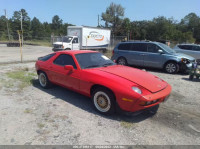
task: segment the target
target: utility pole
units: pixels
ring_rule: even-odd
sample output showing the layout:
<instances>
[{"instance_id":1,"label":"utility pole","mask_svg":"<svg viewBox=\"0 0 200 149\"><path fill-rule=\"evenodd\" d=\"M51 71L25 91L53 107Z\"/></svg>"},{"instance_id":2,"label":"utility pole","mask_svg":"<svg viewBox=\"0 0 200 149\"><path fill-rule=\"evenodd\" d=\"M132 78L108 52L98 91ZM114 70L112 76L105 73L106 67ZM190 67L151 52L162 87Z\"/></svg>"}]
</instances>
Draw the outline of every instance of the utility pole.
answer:
<instances>
[{"instance_id":1,"label":"utility pole","mask_svg":"<svg viewBox=\"0 0 200 149\"><path fill-rule=\"evenodd\" d=\"M5 8L4 12L5 10L5 15L7 27L8 37L10 43L10 35L9 31L8 22L6 10Z\"/></svg>"},{"instance_id":2,"label":"utility pole","mask_svg":"<svg viewBox=\"0 0 200 149\"><path fill-rule=\"evenodd\" d=\"M21 13L21 38L22 36L21 41L22 47L23 45L23 31L22 20L23 16L22 15L22 10Z\"/></svg>"}]
</instances>

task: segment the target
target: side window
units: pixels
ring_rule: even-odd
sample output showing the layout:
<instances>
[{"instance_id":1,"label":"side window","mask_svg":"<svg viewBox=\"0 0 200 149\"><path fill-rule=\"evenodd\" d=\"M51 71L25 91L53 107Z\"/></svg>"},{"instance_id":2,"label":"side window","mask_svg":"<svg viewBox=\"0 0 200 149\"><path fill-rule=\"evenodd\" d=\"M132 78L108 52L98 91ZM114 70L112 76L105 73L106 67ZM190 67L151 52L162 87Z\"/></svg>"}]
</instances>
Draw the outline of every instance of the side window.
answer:
<instances>
[{"instance_id":1,"label":"side window","mask_svg":"<svg viewBox=\"0 0 200 149\"><path fill-rule=\"evenodd\" d=\"M144 43L132 43L131 51L138 51L143 52L147 52L147 45Z\"/></svg>"},{"instance_id":2,"label":"side window","mask_svg":"<svg viewBox=\"0 0 200 149\"><path fill-rule=\"evenodd\" d=\"M153 44L148 44L148 52L157 53L158 53L159 48L160 49L157 45Z\"/></svg>"},{"instance_id":3,"label":"side window","mask_svg":"<svg viewBox=\"0 0 200 149\"><path fill-rule=\"evenodd\" d=\"M53 63L57 65L65 66L66 65L71 65L76 69L77 68L73 59L72 56L66 54L62 54L60 55L55 59Z\"/></svg>"},{"instance_id":4,"label":"side window","mask_svg":"<svg viewBox=\"0 0 200 149\"><path fill-rule=\"evenodd\" d=\"M200 51L200 46L193 46L193 50L196 51Z\"/></svg>"},{"instance_id":5,"label":"side window","mask_svg":"<svg viewBox=\"0 0 200 149\"><path fill-rule=\"evenodd\" d=\"M192 50L192 46L188 45L179 45L178 47L185 50Z\"/></svg>"},{"instance_id":6,"label":"side window","mask_svg":"<svg viewBox=\"0 0 200 149\"><path fill-rule=\"evenodd\" d=\"M131 44L129 43L122 43L124 44L120 44L118 47L119 50L130 50L131 48Z\"/></svg>"},{"instance_id":7,"label":"side window","mask_svg":"<svg viewBox=\"0 0 200 149\"><path fill-rule=\"evenodd\" d=\"M72 42L73 43L78 43L78 38L74 38Z\"/></svg>"},{"instance_id":8,"label":"side window","mask_svg":"<svg viewBox=\"0 0 200 149\"><path fill-rule=\"evenodd\" d=\"M181 49L185 49L185 46L183 45L179 45L177 46Z\"/></svg>"}]
</instances>

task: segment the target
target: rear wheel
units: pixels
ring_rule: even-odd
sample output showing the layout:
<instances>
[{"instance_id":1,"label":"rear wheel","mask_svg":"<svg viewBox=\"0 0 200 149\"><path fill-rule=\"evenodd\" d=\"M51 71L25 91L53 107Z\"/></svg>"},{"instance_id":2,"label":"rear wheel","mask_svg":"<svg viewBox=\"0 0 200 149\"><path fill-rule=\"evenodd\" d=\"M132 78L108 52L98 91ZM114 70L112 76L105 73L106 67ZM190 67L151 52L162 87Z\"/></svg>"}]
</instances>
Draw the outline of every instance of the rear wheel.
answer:
<instances>
[{"instance_id":1,"label":"rear wheel","mask_svg":"<svg viewBox=\"0 0 200 149\"><path fill-rule=\"evenodd\" d=\"M100 87L96 89L95 89L93 93L92 94L92 98L95 109L99 112L103 114L113 114L115 111L115 98L112 92L105 88L101 87Z\"/></svg>"},{"instance_id":2,"label":"rear wheel","mask_svg":"<svg viewBox=\"0 0 200 149\"><path fill-rule=\"evenodd\" d=\"M45 72L39 72L38 78L39 80L40 86L44 88L48 88L51 87L51 82L49 81L47 76Z\"/></svg>"},{"instance_id":3,"label":"rear wheel","mask_svg":"<svg viewBox=\"0 0 200 149\"><path fill-rule=\"evenodd\" d=\"M117 64L121 65L125 65L126 67L127 63L127 60L125 58L121 57L117 60Z\"/></svg>"},{"instance_id":4,"label":"rear wheel","mask_svg":"<svg viewBox=\"0 0 200 149\"><path fill-rule=\"evenodd\" d=\"M167 73L174 74L178 72L179 70L179 65L177 63L173 62L168 62L165 66L165 68L164 68Z\"/></svg>"}]
</instances>

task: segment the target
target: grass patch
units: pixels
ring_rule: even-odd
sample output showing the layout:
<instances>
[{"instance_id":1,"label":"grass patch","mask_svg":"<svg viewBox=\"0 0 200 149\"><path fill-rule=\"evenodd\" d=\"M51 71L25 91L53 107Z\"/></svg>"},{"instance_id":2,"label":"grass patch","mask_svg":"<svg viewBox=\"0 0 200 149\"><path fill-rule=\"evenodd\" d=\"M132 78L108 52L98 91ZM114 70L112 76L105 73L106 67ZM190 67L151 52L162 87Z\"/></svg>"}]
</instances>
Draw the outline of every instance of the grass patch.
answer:
<instances>
[{"instance_id":1,"label":"grass patch","mask_svg":"<svg viewBox=\"0 0 200 149\"><path fill-rule=\"evenodd\" d=\"M24 113L32 113L32 110L30 109L26 109L25 108Z\"/></svg>"},{"instance_id":2,"label":"grass patch","mask_svg":"<svg viewBox=\"0 0 200 149\"><path fill-rule=\"evenodd\" d=\"M32 83L32 81L36 75L36 73L32 73L28 72L27 68L26 70L21 70L17 71L9 72L5 75L9 76L7 77L17 81L19 81L18 88L22 90L24 88L31 85ZM7 84L8 87L12 87L14 85L12 84Z\"/></svg>"},{"instance_id":3,"label":"grass patch","mask_svg":"<svg viewBox=\"0 0 200 149\"><path fill-rule=\"evenodd\" d=\"M46 125L42 123L37 123L37 125L40 129L44 127Z\"/></svg>"},{"instance_id":4,"label":"grass patch","mask_svg":"<svg viewBox=\"0 0 200 149\"><path fill-rule=\"evenodd\" d=\"M25 41L25 43L29 43L42 46L52 47L52 45L50 41L44 40L32 40L30 41Z\"/></svg>"},{"instance_id":5,"label":"grass patch","mask_svg":"<svg viewBox=\"0 0 200 149\"><path fill-rule=\"evenodd\" d=\"M122 121L120 122L120 126L121 126L125 128L129 129L133 127L133 123Z\"/></svg>"}]
</instances>

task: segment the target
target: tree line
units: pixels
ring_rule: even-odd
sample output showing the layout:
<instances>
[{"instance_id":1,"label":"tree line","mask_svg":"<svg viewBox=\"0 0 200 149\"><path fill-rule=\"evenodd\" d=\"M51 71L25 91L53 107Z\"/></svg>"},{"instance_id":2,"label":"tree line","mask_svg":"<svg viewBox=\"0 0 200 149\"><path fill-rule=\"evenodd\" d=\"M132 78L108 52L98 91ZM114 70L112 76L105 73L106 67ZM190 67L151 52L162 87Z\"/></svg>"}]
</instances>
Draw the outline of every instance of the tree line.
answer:
<instances>
[{"instance_id":1,"label":"tree line","mask_svg":"<svg viewBox=\"0 0 200 149\"><path fill-rule=\"evenodd\" d=\"M107 7L106 11L102 13L102 20L106 23L101 27L107 27L111 29L112 31L113 36L128 36L130 40L148 40L155 41L164 40L168 40L179 43L187 42L190 43L200 43L200 17L198 16L194 13L190 13L183 18L182 17L181 21L177 21L172 18L167 18L163 16L161 16L157 17L152 20L148 21L149 20L137 21L132 21L128 18L124 17L124 13L125 9L120 5L113 3L111 3L109 7Z\"/></svg>"},{"instance_id":2,"label":"tree line","mask_svg":"<svg viewBox=\"0 0 200 149\"><path fill-rule=\"evenodd\" d=\"M120 36L128 36L129 40L149 40L153 41L164 40L168 40L173 41L179 43L187 42L192 43L200 43L200 17L194 13L190 13L183 18L179 21L175 20L172 18L167 18L163 16L157 17L151 20L136 21L132 21L128 18L124 16L126 10L119 4L111 3L106 9L106 11L101 13L101 18L104 22L104 24L97 26L103 28L110 28L112 32L111 31L113 37ZM22 13L23 30L24 40L48 40L52 35L57 36L63 35L67 35L67 27L74 24L64 23L63 20L57 15L53 16L51 23L46 22L42 22L37 18L30 19L25 9L22 9L18 11L14 11L13 15L9 20L4 16L0 16L0 40L7 40L8 36L6 23L8 22L8 26L10 33L10 38L17 41L18 37L17 30L21 30L21 15Z\"/></svg>"},{"instance_id":3,"label":"tree line","mask_svg":"<svg viewBox=\"0 0 200 149\"><path fill-rule=\"evenodd\" d=\"M73 24L63 23L63 20L57 15L56 15L52 17L52 21L51 23L45 22L42 23L37 17L35 17L31 20L27 13L25 9L22 9L18 11L14 11L13 16L9 19L5 18L7 17L3 15L0 17L0 40L8 40L8 32L6 23L7 24L8 23L9 32L11 40L18 40L18 35L17 31L20 30L21 30L21 19L22 17L23 30L23 34L24 40L49 40L51 36L51 35L58 36L66 35L67 33L67 27Z\"/></svg>"}]
</instances>

